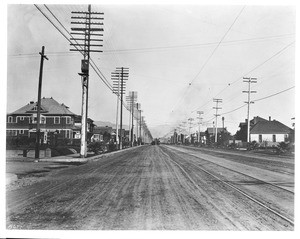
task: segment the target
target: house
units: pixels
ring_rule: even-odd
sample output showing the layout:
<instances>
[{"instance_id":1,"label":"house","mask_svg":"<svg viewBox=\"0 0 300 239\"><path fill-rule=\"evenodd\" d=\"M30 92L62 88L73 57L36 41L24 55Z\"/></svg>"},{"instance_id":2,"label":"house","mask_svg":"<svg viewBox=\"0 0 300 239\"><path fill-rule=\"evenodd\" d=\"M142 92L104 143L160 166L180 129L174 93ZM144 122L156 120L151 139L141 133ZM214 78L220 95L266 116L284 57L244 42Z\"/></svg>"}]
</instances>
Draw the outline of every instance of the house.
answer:
<instances>
[{"instance_id":1,"label":"house","mask_svg":"<svg viewBox=\"0 0 300 239\"><path fill-rule=\"evenodd\" d=\"M72 144L75 138L76 132L80 131L81 126L76 125L79 116L70 111L68 106L65 105L58 102L52 98L47 98L43 97L41 100L40 119L41 144L48 144L55 145L63 143ZM7 126L6 132L8 143L25 144L35 142L36 137L37 117L37 102L31 101L26 105L11 113L7 114Z\"/></svg>"},{"instance_id":2,"label":"house","mask_svg":"<svg viewBox=\"0 0 300 239\"><path fill-rule=\"evenodd\" d=\"M255 141L264 146L275 146L280 142L289 142L290 140L290 136L292 135L293 131L292 129L287 126L276 120L271 120L271 117L269 117L269 120L260 120L253 124L251 128L250 129L250 141Z\"/></svg>"},{"instance_id":3,"label":"house","mask_svg":"<svg viewBox=\"0 0 300 239\"><path fill-rule=\"evenodd\" d=\"M76 141L76 144L80 144L81 134L81 122L82 116L80 115L75 115L74 121L73 134L73 138L75 143ZM89 118L87 118L87 137L88 141L90 141L93 135L93 132L96 125L95 125L93 120Z\"/></svg>"},{"instance_id":4,"label":"house","mask_svg":"<svg viewBox=\"0 0 300 239\"><path fill-rule=\"evenodd\" d=\"M216 128L214 127L208 127L206 131L205 132L205 136L204 140L205 144L207 144L214 143L215 141ZM227 128L219 127L221 128L217 128L217 137L218 135L217 141L219 144L222 140L222 144L224 143L224 139L223 139L222 135L227 135L230 133L227 130ZM226 139L225 141L227 142L228 140Z\"/></svg>"},{"instance_id":5,"label":"house","mask_svg":"<svg viewBox=\"0 0 300 239\"><path fill-rule=\"evenodd\" d=\"M241 128L237 131L235 136L236 140L241 140L243 142L247 142L247 119L245 119L245 122L241 122L239 125L239 128ZM257 116L250 120L250 129L256 124L261 121L267 121L267 120L258 116Z\"/></svg>"},{"instance_id":6,"label":"house","mask_svg":"<svg viewBox=\"0 0 300 239\"><path fill-rule=\"evenodd\" d=\"M210 136L214 136L216 132L216 128L214 127L208 127L207 130L208 135ZM220 134L223 132L227 132L227 129L225 128L217 128L217 133Z\"/></svg>"},{"instance_id":7,"label":"house","mask_svg":"<svg viewBox=\"0 0 300 239\"><path fill-rule=\"evenodd\" d=\"M106 141L106 142L110 141L113 131L112 127L107 127L109 126L102 127L96 126L93 131L93 135L92 137L93 141Z\"/></svg>"}]
</instances>

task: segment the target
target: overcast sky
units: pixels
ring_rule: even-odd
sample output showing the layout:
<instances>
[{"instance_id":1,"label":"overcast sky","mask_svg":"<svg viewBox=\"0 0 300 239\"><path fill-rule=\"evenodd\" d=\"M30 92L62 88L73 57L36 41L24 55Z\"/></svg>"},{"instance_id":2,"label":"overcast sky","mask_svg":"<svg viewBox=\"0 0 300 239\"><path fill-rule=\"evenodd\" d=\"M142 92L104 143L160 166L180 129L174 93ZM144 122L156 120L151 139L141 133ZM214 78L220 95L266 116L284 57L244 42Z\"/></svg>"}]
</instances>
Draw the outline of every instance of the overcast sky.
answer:
<instances>
[{"instance_id":1,"label":"overcast sky","mask_svg":"<svg viewBox=\"0 0 300 239\"><path fill-rule=\"evenodd\" d=\"M291 127L295 113L295 63L295 8L291 6L211 5L115 5L93 5L92 11L104 12L104 22L103 53L92 53L91 57L111 84L110 74L117 67L129 67L129 78L126 91L138 91L138 98L149 128L164 125L175 127L189 118L196 118L198 109L203 111L203 128L212 127L214 110L213 97L224 100L218 113L225 118L225 126L234 135L239 125L247 116L247 106L242 107L247 99L247 94L241 92L249 87L243 81L243 77L257 77L257 84L251 84L256 93L251 95L251 100L260 100L251 105L250 117L257 116L265 118L271 117ZM79 74L82 55L70 51L69 43L33 4L27 5L9 5L7 9L8 18L7 39L7 112L12 112L33 100L37 101L37 91L41 48L45 45L45 52L49 59L44 65L42 96L51 97L69 106L71 111L77 114L81 113L81 82ZM90 76L89 107L89 117L95 120L115 122L116 106L116 97L91 69ZM87 5L46 5L68 31L71 27L71 11L87 10ZM43 4L37 6L48 16L59 29L66 33ZM125 110L124 123L128 125L129 117ZM217 125L221 126L221 117ZM261 99L276 94L272 97Z\"/></svg>"}]
</instances>

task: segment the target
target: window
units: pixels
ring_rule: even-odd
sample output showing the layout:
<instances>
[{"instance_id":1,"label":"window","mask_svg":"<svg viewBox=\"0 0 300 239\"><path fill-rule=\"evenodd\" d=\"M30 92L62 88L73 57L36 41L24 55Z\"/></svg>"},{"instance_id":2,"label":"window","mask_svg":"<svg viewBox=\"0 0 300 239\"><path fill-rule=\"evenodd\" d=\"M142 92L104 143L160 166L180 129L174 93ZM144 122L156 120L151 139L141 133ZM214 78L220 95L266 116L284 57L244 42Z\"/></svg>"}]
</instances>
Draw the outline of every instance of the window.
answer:
<instances>
[{"instance_id":1,"label":"window","mask_svg":"<svg viewBox=\"0 0 300 239\"><path fill-rule=\"evenodd\" d=\"M284 142L288 142L289 140L289 136L290 135L286 134L284 136Z\"/></svg>"},{"instance_id":2,"label":"window","mask_svg":"<svg viewBox=\"0 0 300 239\"><path fill-rule=\"evenodd\" d=\"M71 124L71 117L67 116L66 119L66 124Z\"/></svg>"},{"instance_id":3,"label":"window","mask_svg":"<svg viewBox=\"0 0 300 239\"><path fill-rule=\"evenodd\" d=\"M259 143L263 142L262 141L262 135L259 135Z\"/></svg>"},{"instance_id":4,"label":"window","mask_svg":"<svg viewBox=\"0 0 300 239\"><path fill-rule=\"evenodd\" d=\"M20 117L18 117L20 121L24 121L24 117L22 116Z\"/></svg>"},{"instance_id":5,"label":"window","mask_svg":"<svg viewBox=\"0 0 300 239\"><path fill-rule=\"evenodd\" d=\"M54 117L54 124L59 124L60 122L60 117Z\"/></svg>"},{"instance_id":6,"label":"window","mask_svg":"<svg viewBox=\"0 0 300 239\"><path fill-rule=\"evenodd\" d=\"M46 118L45 117L41 117L40 122L41 124L45 124L46 122Z\"/></svg>"},{"instance_id":7,"label":"window","mask_svg":"<svg viewBox=\"0 0 300 239\"><path fill-rule=\"evenodd\" d=\"M34 106L32 110L35 111L37 111L37 106Z\"/></svg>"},{"instance_id":8,"label":"window","mask_svg":"<svg viewBox=\"0 0 300 239\"><path fill-rule=\"evenodd\" d=\"M7 135L10 136L17 136L17 130L7 130Z\"/></svg>"},{"instance_id":9,"label":"window","mask_svg":"<svg viewBox=\"0 0 300 239\"><path fill-rule=\"evenodd\" d=\"M24 130L19 130L19 134L24 134Z\"/></svg>"},{"instance_id":10,"label":"window","mask_svg":"<svg viewBox=\"0 0 300 239\"><path fill-rule=\"evenodd\" d=\"M273 135L272 137L272 141L275 142L276 142L276 135Z\"/></svg>"},{"instance_id":11,"label":"window","mask_svg":"<svg viewBox=\"0 0 300 239\"><path fill-rule=\"evenodd\" d=\"M65 133L65 137L69 139L71 138L71 134L70 130L66 130Z\"/></svg>"},{"instance_id":12,"label":"window","mask_svg":"<svg viewBox=\"0 0 300 239\"><path fill-rule=\"evenodd\" d=\"M14 120L13 116L9 116L8 119L8 123L15 123Z\"/></svg>"}]
</instances>

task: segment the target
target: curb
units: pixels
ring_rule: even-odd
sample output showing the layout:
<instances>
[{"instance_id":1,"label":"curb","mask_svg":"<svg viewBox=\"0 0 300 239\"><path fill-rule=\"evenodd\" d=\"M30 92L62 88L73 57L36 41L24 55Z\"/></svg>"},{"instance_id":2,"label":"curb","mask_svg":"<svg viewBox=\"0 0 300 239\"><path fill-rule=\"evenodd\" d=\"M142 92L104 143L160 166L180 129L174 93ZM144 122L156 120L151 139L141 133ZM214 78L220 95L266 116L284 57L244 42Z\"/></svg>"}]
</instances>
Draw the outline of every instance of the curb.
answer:
<instances>
[{"instance_id":1,"label":"curb","mask_svg":"<svg viewBox=\"0 0 300 239\"><path fill-rule=\"evenodd\" d=\"M124 149L107 153L93 156L88 158L79 158L81 157L76 158L74 157L79 155L77 154L71 155L67 158L66 156L66 158L59 156L51 158L45 158L39 159L39 162L63 162L74 163L78 162L82 163L86 163L89 161L96 161L106 157L111 156L118 153L122 153L126 151L138 148L143 146L145 145L139 145L141 146L137 146Z\"/></svg>"}]
</instances>

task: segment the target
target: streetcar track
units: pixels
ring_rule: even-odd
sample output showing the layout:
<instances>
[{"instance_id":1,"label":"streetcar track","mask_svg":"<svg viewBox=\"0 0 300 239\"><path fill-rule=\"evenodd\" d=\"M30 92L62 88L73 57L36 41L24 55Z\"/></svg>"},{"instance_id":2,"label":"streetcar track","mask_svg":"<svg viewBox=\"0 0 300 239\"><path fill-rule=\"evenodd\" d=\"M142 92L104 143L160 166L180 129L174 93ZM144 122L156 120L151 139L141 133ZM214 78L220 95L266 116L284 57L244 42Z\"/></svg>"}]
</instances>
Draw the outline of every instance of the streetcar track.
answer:
<instances>
[{"instance_id":1,"label":"streetcar track","mask_svg":"<svg viewBox=\"0 0 300 239\"><path fill-rule=\"evenodd\" d=\"M201 166L199 165L195 165L202 171L214 178L218 181L223 183L241 194L262 207L271 212L282 219L294 226L294 221L283 215L277 211L266 205L262 202L257 199L256 199L249 194L238 188L232 184L226 181L211 173L206 170ZM197 189L201 190L198 185L191 177L185 169L178 163L173 159L171 157L167 157L171 160L177 165L186 176L194 185ZM220 166L217 164L216 164L216 165Z\"/></svg>"},{"instance_id":2,"label":"streetcar track","mask_svg":"<svg viewBox=\"0 0 300 239\"><path fill-rule=\"evenodd\" d=\"M224 151L223 152L217 151L207 150L209 149L200 150L200 148L197 148L189 146L181 146L182 149L189 149L193 151L203 153L211 156L216 157L221 157L225 159L230 160L234 162L236 162L236 160L233 160L229 158L224 157L224 153L227 156L231 156L235 157L238 156L242 156L246 158L253 159L262 159L262 158L267 161L273 161L269 158L261 157L262 156L250 155L244 155L233 153L228 152ZM273 172L277 172L283 174L294 176L294 172L291 172L278 169L274 170L270 169L267 169L268 170ZM265 169L264 167L260 167L257 165L254 166L258 167L262 169ZM285 163L291 166L294 164L289 163ZM284 167L288 169L290 168L286 167ZM277 160L276 161L278 164Z\"/></svg>"},{"instance_id":3,"label":"streetcar track","mask_svg":"<svg viewBox=\"0 0 300 239\"><path fill-rule=\"evenodd\" d=\"M184 152L184 153L196 158L198 158L211 164L217 165L218 166L222 168L224 168L228 170L245 176L256 180L257 181L262 183L260 184L268 184L280 189L281 189L290 193L294 194L294 192L286 188L284 188L277 185L279 184L275 184L271 182L265 181L249 175L232 169L216 163L214 162L212 162L201 157L188 152ZM182 151L175 149L176 150L181 153L183 153ZM271 171L273 170L269 170L267 171ZM274 171L272 172L276 172L278 171Z\"/></svg>"}]
</instances>

